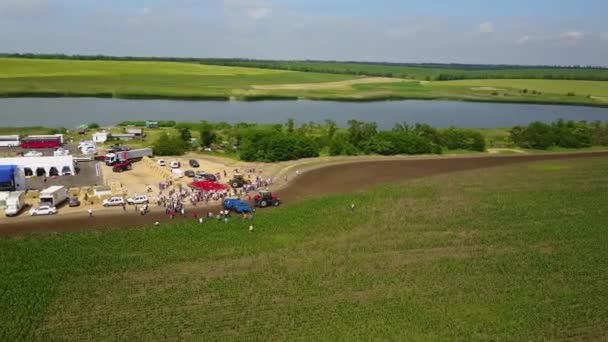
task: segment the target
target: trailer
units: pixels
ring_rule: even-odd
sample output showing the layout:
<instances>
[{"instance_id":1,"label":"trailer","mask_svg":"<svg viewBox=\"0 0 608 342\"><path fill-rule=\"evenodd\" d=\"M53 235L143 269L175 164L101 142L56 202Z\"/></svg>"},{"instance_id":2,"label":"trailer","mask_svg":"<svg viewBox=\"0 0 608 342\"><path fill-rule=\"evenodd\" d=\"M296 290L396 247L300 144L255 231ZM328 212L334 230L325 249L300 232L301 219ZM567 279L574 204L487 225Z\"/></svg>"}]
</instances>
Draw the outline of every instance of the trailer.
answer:
<instances>
[{"instance_id":1,"label":"trailer","mask_svg":"<svg viewBox=\"0 0 608 342\"><path fill-rule=\"evenodd\" d=\"M128 161L133 162L138 161L147 156L149 157L153 155L152 148L143 148L141 149L136 149L125 151L121 151L113 153L109 153L105 155L105 161L106 165L111 166L119 162L123 162Z\"/></svg>"},{"instance_id":2,"label":"trailer","mask_svg":"<svg viewBox=\"0 0 608 342\"><path fill-rule=\"evenodd\" d=\"M25 207L25 191L17 191L13 192L10 192L6 200L6 204L5 215L9 217L18 215L21 210Z\"/></svg>"},{"instance_id":3,"label":"trailer","mask_svg":"<svg viewBox=\"0 0 608 342\"><path fill-rule=\"evenodd\" d=\"M45 206L55 207L64 202L68 199L68 189L64 186L52 186L47 188L40 192L39 197L39 201L41 206Z\"/></svg>"},{"instance_id":4,"label":"trailer","mask_svg":"<svg viewBox=\"0 0 608 342\"><path fill-rule=\"evenodd\" d=\"M20 139L19 135L3 135L5 136L0 136L0 147L16 147L20 146Z\"/></svg>"},{"instance_id":5,"label":"trailer","mask_svg":"<svg viewBox=\"0 0 608 342\"><path fill-rule=\"evenodd\" d=\"M26 149L31 149L52 148L56 148L62 145L62 137L58 136L29 136L22 139L20 144L21 148Z\"/></svg>"}]
</instances>

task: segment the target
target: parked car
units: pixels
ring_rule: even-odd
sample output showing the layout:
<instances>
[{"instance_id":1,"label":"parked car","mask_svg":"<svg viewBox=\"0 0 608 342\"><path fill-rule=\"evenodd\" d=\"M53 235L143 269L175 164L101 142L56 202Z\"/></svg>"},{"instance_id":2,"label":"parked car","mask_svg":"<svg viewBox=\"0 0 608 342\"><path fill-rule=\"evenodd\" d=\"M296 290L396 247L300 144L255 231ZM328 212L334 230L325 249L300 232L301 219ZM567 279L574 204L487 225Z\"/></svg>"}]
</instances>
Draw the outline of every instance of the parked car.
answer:
<instances>
[{"instance_id":1,"label":"parked car","mask_svg":"<svg viewBox=\"0 0 608 342\"><path fill-rule=\"evenodd\" d=\"M123 198L121 197L113 197L109 199L105 199L103 202L103 206L105 207L114 206L121 206L125 204L125 202Z\"/></svg>"},{"instance_id":2,"label":"parked car","mask_svg":"<svg viewBox=\"0 0 608 342\"><path fill-rule=\"evenodd\" d=\"M186 177L193 178L195 177L195 175L194 171L190 170L188 170L184 172L184 174Z\"/></svg>"},{"instance_id":3,"label":"parked car","mask_svg":"<svg viewBox=\"0 0 608 342\"><path fill-rule=\"evenodd\" d=\"M200 165L198 161L193 159L192 159L190 160L189 161L189 165L194 168L196 168L200 167Z\"/></svg>"},{"instance_id":4,"label":"parked car","mask_svg":"<svg viewBox=\"0 0 608 342\"><path fill-rule=\"evenodd\" d=\"M149 203L149 200L147 196L145 195L137 195L127 199L127 203L130 205L141 204L145 204Z\"/></svg>"},{"instance_id":5,"label":"parked car","mask_svg":"<svg viewBox=\"0 0 608 342\"><path fill-rule=\"evenodd\" d=\"M76 197L70 197L69 199L68 206L71 207L77 207L81 204L78 198Z\"/></svg>"},{"instance_id":6,"label":"parked car","mask_svg":"<svg viewBox=\"0 0 608 342\"><path fill-rule=\"evenodd\" d=\"M41 206L37 208L33 208L29 211L31 216L48 215L52 215L57 213L57 211L55 207L51 206Z\"/></svg>"},{"instance_id":7,"label":"parked car","mask_svg":"<svg viewBox=\"0 0 608 342\"><path fill-rule=\"evenodd\" d=\"M195 180L198 181L203 181L208 180L206 181L216 182L217 180L216 176L212 174L205 174L207 173L199 174L197 173L195 176Z\"/></svg>"},{"instance_id":8,"label":"parked car","mask_svg":"<svg viewBox=\"0 0 608 342\"><path fill-rule=\"evenodd\" d=\"M43 156L43 153L39 151L31 150L24 154L24 157L39 157Z\"/></svg>"},{"instance_id":9,"label":"parked car","mask_svg":"<svg viewBox=\"0 0 608 342\"><path fill-rule=\"evenodd\" d=\"M166 162L162 159L161 159L157 161L158 165L162 167L166 166Z\"/></svg>"},{"instance_id":10,"label":"parked car","mask_svg":"<svg viewBox=\"0 0 608 342\"><path fill-rule=\"evenodd\" d=\"M178 161L173 161L170 163L170 167L174 169L177 169L181 167L181 163Z\"/></svg>"},{"instance_id":11,"label":"parked car","mask_svg":"<svg viewBox=\"0 0 608 342\"><path fill-rule=\"evenodd\" d=\"M180 169L175 169L175 168L171 170L171 172L172 176L176 178L183 178L184 174L182 170Z\"/></svg>"}]
</instances>

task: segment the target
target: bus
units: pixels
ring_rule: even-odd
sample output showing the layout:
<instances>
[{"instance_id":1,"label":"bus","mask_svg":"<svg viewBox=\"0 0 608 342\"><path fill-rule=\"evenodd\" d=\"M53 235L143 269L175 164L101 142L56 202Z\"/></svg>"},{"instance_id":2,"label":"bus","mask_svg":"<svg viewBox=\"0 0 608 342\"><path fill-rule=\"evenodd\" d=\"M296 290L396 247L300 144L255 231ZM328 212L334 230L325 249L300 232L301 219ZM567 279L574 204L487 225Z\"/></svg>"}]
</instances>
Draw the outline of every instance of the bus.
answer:
<instances>
[{"instance_id":1,"label":"bus","mask_svg":"<svg viewBox=\"0 0 608 342\"><path fill-rule=\"evenodd\" d=\"M24 149L33 149L52 148L56 148L61 146L61 142L62 138L58 136L28 136L28 137L21 139L21 147Z\"/></svg>"}]
</instances>

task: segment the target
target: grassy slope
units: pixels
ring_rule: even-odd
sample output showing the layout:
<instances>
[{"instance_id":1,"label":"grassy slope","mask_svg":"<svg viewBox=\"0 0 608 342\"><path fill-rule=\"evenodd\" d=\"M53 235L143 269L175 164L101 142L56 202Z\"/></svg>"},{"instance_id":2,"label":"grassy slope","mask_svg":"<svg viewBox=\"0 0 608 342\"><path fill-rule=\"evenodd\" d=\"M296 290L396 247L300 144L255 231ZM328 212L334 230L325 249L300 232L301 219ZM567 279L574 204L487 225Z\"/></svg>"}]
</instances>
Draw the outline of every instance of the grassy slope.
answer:
<instances>
[{"instance_id":1,"label":"grassy slope","mask_svg":"<svg viewBox=\"0 0 608 342\"><path fill-rule=\"evenodd\" d=\"M122 230L99 233L79 233L0 240L0 310L3 314L0 340L34 339L51 340L131 340L202 339L206 340L245 339L386 339L535 340L564 338L599 339L608 337L608 272L606 268L608 236L604 233L608 215L605 205L608 177L608 160L596 160L542 163L440 176L352 195L337 195L257 214L255 233L247 233L245 223L217 224L179 224L169 227ZM351 215L349 203L356 202L359 209Z\"/></svg>"},{"instance_id":2,"label":"grassy slope","mask_svg":"<svg viewBox=\"0 0 608 342\"><path fill-rule=\"evenodd\" d=\"M303 98L323 100L342 100L437 99L500 102L555 103L608 106L608 82L590 81L504 80L475 80L440 82L426 82L410 81L398 83L360 84L328 89L316 89L308 84L297 90L278 89L268 90L253 89L257 85L307 84L341 81L353 79L357 76L218 66L213 66L185 63L157 62L92 61L9 59L0 59L0 96L96 96L100 97L209 99L214 98L226 99L232 96L240 99L271 98ZM532 94L532 90L539 90L543 94ZM526 94L521 93L523 89L531 90ZM571 91L576 96L567 96Z\"/></svg>"}]
</instances>

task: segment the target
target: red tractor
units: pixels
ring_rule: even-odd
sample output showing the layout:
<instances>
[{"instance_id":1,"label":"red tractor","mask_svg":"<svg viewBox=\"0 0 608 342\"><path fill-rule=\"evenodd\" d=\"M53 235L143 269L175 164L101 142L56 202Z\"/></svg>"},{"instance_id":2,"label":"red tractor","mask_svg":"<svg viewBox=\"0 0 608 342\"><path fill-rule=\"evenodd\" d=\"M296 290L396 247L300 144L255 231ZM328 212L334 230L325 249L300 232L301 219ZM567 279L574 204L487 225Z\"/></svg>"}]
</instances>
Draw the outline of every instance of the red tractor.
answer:
<instances>
[{"instance_id":1,"label":"red tractor","mask_svg":"<svg viewBox=\"0 0 608 342\"><path fill-rule=\"evenodd\" d=\"M273 194L269 191L264 190L259 192L260 193L254 196L255 205L256 207L265 208L269 206L278 206L281 204L281 200L275 195Z\"/></svg>"},{"instance_id":2,"label":"red tractor","mask_svg":"<svg viewBox=\"0 0 608 342\"><path fill-rule=\"evenodd\" d=\"M113 169L112 167L113 172L121 172L125 171L130 170L132 169L132 165L130 161L129 160L125 160L117 163L113 165Z\"/></svg>"}]
</instances>

